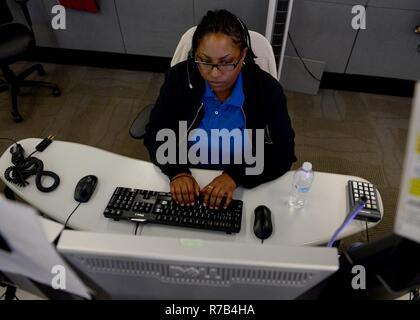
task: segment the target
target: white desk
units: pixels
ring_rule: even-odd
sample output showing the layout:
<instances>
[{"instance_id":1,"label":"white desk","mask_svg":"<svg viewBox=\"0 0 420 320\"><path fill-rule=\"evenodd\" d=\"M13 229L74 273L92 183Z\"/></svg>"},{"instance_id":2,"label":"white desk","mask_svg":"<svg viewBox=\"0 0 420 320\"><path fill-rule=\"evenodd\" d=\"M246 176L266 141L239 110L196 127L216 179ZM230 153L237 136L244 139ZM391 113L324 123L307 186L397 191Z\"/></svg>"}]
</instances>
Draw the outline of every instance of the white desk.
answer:
<instances>
[{"instance_id":1,"label":"white desk","mask_svg":"<svg viewBox=\"0 0 420 320\"><path fill-rule=\"evenodd\" d=\"M43 161L45 170L53 171L59 175L61 180L59 187L51 193L43 193L36 189L34 176L29 179L30 185L25 188L20 188L5 181L3 173L6 168L11 165L11 156L7 149L0 159L0 167L1 177L10 188L20 197L49 216L63 223L77 204L73 198L74 189L78 181L86 175L93 174L98 177L97 187L89 202L82 204L69 221L69 226L80 230L130 234L134 234L136 224L128 221L114 221L103 216L103 212L112 194L117 186L163 191L169 191L168 179L151 163L126 157L88 146L70 142L54 141L45 151L34 155ZM291 171L280 178L253 189L238 188L234 194L234 198L244 200L244 206L241 233L231 235L203 230L149 224L140 226L136 234L142 236L158 236L182 238L196 238L229 241L251 242L260 241L253 233L254 208L263 203L271 209L274 229L273 235L264 242L292 245L322 244L326 243L343 221L349 209L348 204L347 181L351 179L367 181L359 177L317 172L305 207L301 209L290 209L287 204L287 197L291 187L293 172ZM199 170L192 170L200 186L204 186L214 177L218 175L220 171ZM365 230L365 223L360 221L353 221L340 236L340 238ZM32 152L41 139L26 139L19 142L28 154ZM379 208L383 212L381 197L378 191ZM376 225L369 222L369 227Z\"/></svg>"}]
</instances>

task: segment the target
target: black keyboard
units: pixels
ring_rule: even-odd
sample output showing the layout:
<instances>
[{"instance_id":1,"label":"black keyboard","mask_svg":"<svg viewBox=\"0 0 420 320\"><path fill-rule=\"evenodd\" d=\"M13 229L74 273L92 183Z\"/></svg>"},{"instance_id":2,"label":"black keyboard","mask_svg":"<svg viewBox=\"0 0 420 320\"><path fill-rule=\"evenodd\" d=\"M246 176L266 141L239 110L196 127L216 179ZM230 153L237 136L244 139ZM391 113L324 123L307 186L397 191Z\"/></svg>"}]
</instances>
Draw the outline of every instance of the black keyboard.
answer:
<instances>
[{"instance_id":1,"label":"black keyboard","mask_svg":"<svg viewBox=\"0 0 420 320\"><path fill-rule=\"evenodd\" d=\"M136 222L162 224L176 226L188 227L219 231L230 233L238 233L241 227L241 223L243 202L239 200L233 200L226 209L221 208L217 210L204 207L202 197L195 201L195 205L189 206L181 206L172 200L171 193L127 188L117 187L112 196L104 212L104 216L118 221L119 219L130 220Z\"/></svg>"}]
</instances>

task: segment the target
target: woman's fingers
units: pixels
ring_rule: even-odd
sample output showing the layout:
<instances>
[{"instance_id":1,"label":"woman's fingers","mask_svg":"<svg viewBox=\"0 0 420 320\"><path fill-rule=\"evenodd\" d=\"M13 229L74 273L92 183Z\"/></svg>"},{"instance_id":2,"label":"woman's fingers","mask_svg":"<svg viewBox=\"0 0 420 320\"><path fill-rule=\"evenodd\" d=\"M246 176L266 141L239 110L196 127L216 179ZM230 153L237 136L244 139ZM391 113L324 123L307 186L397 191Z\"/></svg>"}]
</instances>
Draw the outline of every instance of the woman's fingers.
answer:
<instances>
[{"instance_id":1,"label":"woman's fingers","mask_svg":"<svg viewBox=\"0 0 420 320\"><path fill-rule=\"evenodd\" d=\"M188 183L184 183L186 182L182 183L181 184L181 191L182 201L181 205L186 205L190 203L188 187Z\"/></svg>"},{"instance_id":2,"label":"woman's fingers","mask_svg":"<svg viewBox=\"0 0 420 320\"><path fill-rule=\"evenodd\" d=\"M216 195L215 194L214 201L214 205L215 209L219 209L220 206L226 194L225 190L223 188L219 188Z\"/></svg>"},{"instance_id":3,"label":"woman's fingers","mask_svg":"<svg viewBox=\"0 0 420 320\"><path fill-rule=\"evenodd\" d=\"M195 187L193 182L190 178L191 181L186 185L187 187L187 199L188 197L187 205L193 205L195 202L195 192L194 187Z\"/></svg>"},{"instance_id":4,"label":"woman's fingers","mask_svg":"<svg viewBox=\"0 0 420 320\"><path fill-rule=\"evenodd\" d=\"M223 204L223 208L227 208L232 200L233 194L233 190L229 185L224 183L220 181L211 181L213 182L203 189L202 192L204 194L204 198L203 202L205 206L209 206L212 210L214 208L219 209Z\"/></svg>"},{"instance_id":5,"label":"woman's fingers","mask_svg":"<svg viewBox=\"0 0 420 320\"><path fill-rule=\"evenodd\" d=\"M195 203L196 194L199 193L199 187L196 181L191 177L181 177L172 182L170 185L172 197L179 205L189 205Z\"/></svg>"},{"instance_id":6,"label":"woman's fingers","mask_svg":"<svg viewBox=\"0 0 420 320\"><path fill-rule=\"evenodd\" d=\"M233 193L229 191L229 192L226 193L226 200L224 205L224 209L226 209L229 205L231 202L233 197Z\"/></svg>"},{"instance_id":7,"label":"woman's fingers","mask_svg":"<svg viewBox=\"0 0 420 320\"><path fill-rule=\"evenodd\" d=\"M195 196L198 197L199 197L200 193L200 187L196 181L194 181L194 188Z\"/></svg>"},{"instance_id":8,"label":"woman's fingers","mask_svg":"<svg viewBox=\"0 0 420 320\"><path fill-rule=\"evenodd\" d=\"M174 193L172 195L174 199L178 204L182 204L183 203L181 187L179 183L174 183Z\"/></svg>"},{"instance_id":9,"label":"woman's fingers","mask_svg":"<svg viewBox=\"0 0 420 320\"><path fill-rule=\"evenodd\" d=\"M183 183L180 190L181 196L181 200L178 200L180 204L195 204L195 197L201 193L203 196L203 204L211 209L219 209L223 204L223 208L227 208L232 201L233 193L236 187L231 178L223 175L217 177L205 187L201 191L195 179L188 178L188 180L184 180L182 177L178 181ZM175 199L179 199L180 197L178 194ZM174 190L179 192L178 187Z\"/></svg>"},{"instance_id":10,"label":"woman's fingers","mask_svg":"<svg viewBox=\"0 0 420 320\"><path fill-rule=\"evenodd\" d=\"M204 191L204 197L203 202L204 206L208 206L209 204L209 199L211 195L212 191L214 188L213 186L209 185L208 185L203 189Z\"/></svg>"}]
</instances>

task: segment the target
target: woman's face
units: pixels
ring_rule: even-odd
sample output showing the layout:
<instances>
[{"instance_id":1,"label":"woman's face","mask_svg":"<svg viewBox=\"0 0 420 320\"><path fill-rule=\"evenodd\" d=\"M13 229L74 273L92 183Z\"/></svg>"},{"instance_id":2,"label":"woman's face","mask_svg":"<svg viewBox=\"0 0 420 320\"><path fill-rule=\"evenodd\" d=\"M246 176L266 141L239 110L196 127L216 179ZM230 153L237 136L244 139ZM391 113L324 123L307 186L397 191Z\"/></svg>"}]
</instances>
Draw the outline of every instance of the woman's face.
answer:
<instances>
[{"instance_id":1,"label":"woman's face","mask_svg":"<svg viewBox=\"0 0 420 320\"><path fill-rule=\"evenodd\" d=\"M195 60L202 62L216 64L238 64L233 70L223 70L226 68L220 68L205 66L198 64L201 76L207 81L215 93L222 94L230 93L240 72L246 55L247 49L246 47L241 53L240 47L232 41L231 37L222 33L209 33L202 38L196 51Z\"/></svg>"}]
</instances>

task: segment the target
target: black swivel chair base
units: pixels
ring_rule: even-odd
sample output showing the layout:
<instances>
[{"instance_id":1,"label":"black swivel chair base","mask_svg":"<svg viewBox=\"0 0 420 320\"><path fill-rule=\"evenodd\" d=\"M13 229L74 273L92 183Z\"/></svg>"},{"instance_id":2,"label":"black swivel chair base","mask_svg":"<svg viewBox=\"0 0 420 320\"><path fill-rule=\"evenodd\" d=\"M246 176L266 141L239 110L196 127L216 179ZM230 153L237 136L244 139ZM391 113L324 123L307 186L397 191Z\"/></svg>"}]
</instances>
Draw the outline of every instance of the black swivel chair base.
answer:
<instances>
[{"instance_id":1,"label":"black swivel chair base","mask_svg":"<svg viewBox=\"0 0 420 320\"><path fill-rule=\"evenodd\" d=\"M37 71L38 75L43 76L47 74L41 64L35 64L21 73L22 74L17 75L11 70L9 66L3 66L1 67L5 81L5 82L0 84L0 91L3 91L4 89L8 89L11 98L12 106L11 114L13 119L16 123L24 121L18 110L17 101L17 95L19 94L20 88L26 87L30 87L47 88L52 90L52 96L60 96L61 92L59 88L56 84L42 81L25 80L28 76Z\"/></svg>"}]
</instances>

